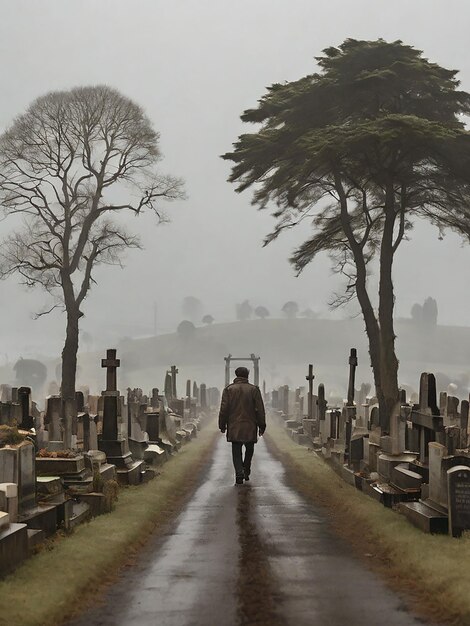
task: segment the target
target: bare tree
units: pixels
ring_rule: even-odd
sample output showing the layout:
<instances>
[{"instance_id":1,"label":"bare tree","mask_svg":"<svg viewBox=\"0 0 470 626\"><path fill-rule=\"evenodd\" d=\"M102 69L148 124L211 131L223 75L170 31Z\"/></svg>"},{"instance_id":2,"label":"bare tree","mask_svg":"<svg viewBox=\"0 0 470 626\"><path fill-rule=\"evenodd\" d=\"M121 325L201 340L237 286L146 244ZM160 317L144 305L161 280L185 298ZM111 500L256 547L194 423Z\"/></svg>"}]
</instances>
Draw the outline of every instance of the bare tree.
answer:
<instances>
[{"instance_id":1,"label":"bare tree","mask_svg":"<svg viewBox=\"0 0 470 626\"><path fill-rule=\"evenodd\" d=\"M33 102L24 114L18 117L0 139L0 200L6 215L21 214L23 224L2 243L0 255L0 270L2 278L17 272L25 285L43 287L54 299L48 312L60 306L67 315L65 344L62 353L62 396L65 401L74 398L79 336L79 320L83 315L82 306L93 282L93 271L98 264L118 264L124 250L139 247L139 239L110 217L127 211L138 214L146 208L154 211L159 220L165 219L159 204L160 199L172 200L183 197L182 180L160 174L156 166L161 157L158 145L159 137L141 108L115 90L103 85L49 93Z\"/></svg>"}]
</instances>

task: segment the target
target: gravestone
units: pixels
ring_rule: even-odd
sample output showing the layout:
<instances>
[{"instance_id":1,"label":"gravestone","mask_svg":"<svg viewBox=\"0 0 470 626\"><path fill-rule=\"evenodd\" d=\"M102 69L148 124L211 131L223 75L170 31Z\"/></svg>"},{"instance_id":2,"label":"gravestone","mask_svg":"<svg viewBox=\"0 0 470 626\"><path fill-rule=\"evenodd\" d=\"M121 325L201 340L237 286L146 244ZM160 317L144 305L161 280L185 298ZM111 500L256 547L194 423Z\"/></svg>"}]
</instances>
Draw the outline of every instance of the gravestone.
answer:
<instances>
[{"instance_id":1,"label":"gravestone","mask_svg":"<svg viewBox=\"0 0 470 626\"><path fill-rule=\"evenodd\" d=\"M313 398L313 381L315 377L313 373L313 364L309 364L308 369L308 373L306 379L308 382L308 416L307 414L308 419L314 419Z\"/></svg>"},{"instance_id":2,"label":"gravestone","mask_svg":"<svg viewBox=\"0 0 470 626\"><path fill-rule=\"evenodd\" d=\"M0 386L0 402L4 403L11 402L12 400L12 389L10 385L2 384Z\"/></svg>"},{"instance_id":3,"label":"gravestone","mask_svg":"<svg viewBox=\"0 0 470 626\"><path fill-rule=\"evenodd\" d=\"M200 402L201 410L204 411L207 409L207 399L206 388L206 384L202 383L200 387Z\"/></svg>"},{"instance_id":4,"label":"gravestone","mask_svg":"<svg viewBox=\"0 0 470 626\"><path fill-rule=\"evenodd\" d=\"M103 404L103 417L102 436L98 443L98 448L106 454L108 462L116 466L118 481L124 484L138 484L141 480L141 476L143 472L142 461L134 461L129 450L128 439L123 437L118 424L118 418L121 413L121 398L117 386L117 369L120 365L120 360L116 358L116 349L108 349L106 359L102 359L102 367L106 369L106 390L102 392Z\"/></svg>"},{"instance_id":5,"label":"gravestone","mask_svg":"<svg viewBox=\"0 0 470 626\"><path fill-rule=\"evenodd\" d=\"M32 416L31 389L30 387L19 387L18 390L18 401L21 407L21 422L18 427L25 430L31 430L34 426L34 420Z\"/></svg>"},{"instance_id":6,"label":"gravestone","mask_svg":"<svg viewBox=\"0 0 470 626\"><path fill-rule=\"evenodd\" d=\"M49 440L47 446L49 450L54 451L63 449L62 420L61 418L62 414L62 401L60 396L50 396L46 398L46 408L44 422L48 432Z\"/></svg>"},{"instance_id":7,"label":"gravestone","mask_svg":"<svg viewBox=\"0 0 470 626\"><path fill-rule=\"evenodd\" d=\"M434 374L425 372L422 373L420 378L419 401L420 412L427 413L433 415L439 415L439 410L437 406L436 381Z\"/></svg>"},{"instance_id":8,"label":"gravestone","mask_svg":"<svg viewBox=\"0 0 470 626\"><path fill-rule=\"evenodd\" d=\"M327 406L327 402L325 398L325 387L321 382L318 387L318 397L317 401L318 407L318 416L319 420L324 420L325 418Z\"/></svg>"},{"instance_id":9,"label":"gravestone","mask_svg":"<svg viewBox=\"0 0 470 626\"><path fill-rule=\"evenodd\" d=\"M271 396L271 405L273 409L279 409L280 406L279 401L279 390L273 390Z\"/></svg>"},{"instance_id":10,"label":"gravestone","mask_svg":"<svg viewBox=\"0 0 470 626\"><path fill-rule=\"evenodd\" d=\"M172 400L172 388L173 390L172 383L172 377L169 371L166 372L164 387L164 394L168 401Z\"/></svg>"},{"instance_id":11,"label":"gravestone","mask_svg":"<svg viewBox=\"0 0 470 626\"><path fill-rule=\"evenodd\" d=\"M172 365L170 369L172 386L171 393L172 398L177 398L178 394L177 393L177 375L179 371L177 367L178 366Z\"/></svg>"},{"instance_id":12,"label":"gravestone","mask_svg":"<svg viewBox=\"0 0 470 626\"><path fill-rule=\"evenodd\" d=\"M448 508L449 516L449 533L454 537L460 537L464 531L470 529L470 468L465 466L457 465L447 471Z\"/></svg>"}]
</instances>

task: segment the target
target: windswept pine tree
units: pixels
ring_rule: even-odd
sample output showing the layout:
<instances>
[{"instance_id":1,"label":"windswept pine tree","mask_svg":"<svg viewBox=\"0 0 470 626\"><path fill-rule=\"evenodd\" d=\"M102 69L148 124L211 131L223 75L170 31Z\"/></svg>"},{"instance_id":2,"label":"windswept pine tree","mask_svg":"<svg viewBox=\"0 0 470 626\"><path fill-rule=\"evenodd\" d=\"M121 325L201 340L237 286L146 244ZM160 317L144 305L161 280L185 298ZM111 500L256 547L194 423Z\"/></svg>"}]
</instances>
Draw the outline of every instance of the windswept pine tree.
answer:
<instances>
[{"instance_id":1,"label":"windswept pine tree","mask_svg":"<svg viewBox=\"0 0 470 626\"><path fill-rule=\"evenodd\" d=\"M470 94L460 90L456 71L443 68L425 58L422 52L400 42L347 40L341 46L328 48L317 59L318 71L296 81L272 85L254 108L243 112L242 121L258 125L254 132L240 136L233 150L222 157L235 162L229 181L236 183L238 192L253 188L253 204L262 210L273 205L276 228L266 237L265 244L306 219L312 224L311 236L294 252L291 261L299 273L320 253L325 252L331 256L335 269L348 277L345 291L334 298L337 306L357 297L365 322L382 426L387 431L390 417L398 398L398 361L395 349L393 262L400 245L407 236L416 220L425 219L437 226L441 233L448 228L468 238L470 234L470 138L463 119L470 111ZM378 260L378 293L374 290L368 278L371 260ZM425 268L425 258L411 270L418 276Z\"/></svg>"}]
</instances>

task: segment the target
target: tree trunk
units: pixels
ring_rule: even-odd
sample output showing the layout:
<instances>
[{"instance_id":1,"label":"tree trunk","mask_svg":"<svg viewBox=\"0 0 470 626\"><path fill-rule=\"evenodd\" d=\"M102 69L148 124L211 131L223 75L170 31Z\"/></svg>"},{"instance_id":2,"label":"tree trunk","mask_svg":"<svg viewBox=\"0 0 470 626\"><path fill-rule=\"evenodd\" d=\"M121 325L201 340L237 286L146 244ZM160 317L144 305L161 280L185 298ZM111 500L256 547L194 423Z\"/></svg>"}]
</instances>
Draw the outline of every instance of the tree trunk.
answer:
<instances>
[{"instance_id":1,"label":"tree trunk","mask_svg":"<svg viewBox=\"0 0 470 626\"><path fill-rule=\"evenodd\" d=\"M385 221L381 245L380 260L379 307L378 315L380 330L380 359L381 381L380 396L378 393L380 420L383 431L389 432L391 414L398 400L398 361L395 350L394 315L394 290L392 277L393 255L393 241L396 216L393 200L393 189L387 192Z\"/></svg>"},{"instance_id":2,"label":"tree trunk","mask_svg":"<svg viewBox=\"0 0 470 626\"><path fill-rule=\"evenodd\" d=\"M80 315L75 306L67 309L67 317L66 336L62 353L62 377L61 392L63 400L75 399L75 390L77 363L77 358L79 335L79 321Z\"/></svg>"},{"instance_id":3,"label":"tree trunk","mask_svg":"<svg viewBox=\"0 0 470 626\"><path fill-rule=\"evenodd\" d=\"M367 270L363 248L356 240L350 222L350 218L347 208L347 199L339 174L335 178L337 192L339 196L341 209L341 222L352 252L356 269L356 279L355 288L358 301L360 305L364 320L369 344L369 352L376 390L377 398L382 396L381 342L380 335L380 327L367 290Z\"/></svg>"}]
</instances>

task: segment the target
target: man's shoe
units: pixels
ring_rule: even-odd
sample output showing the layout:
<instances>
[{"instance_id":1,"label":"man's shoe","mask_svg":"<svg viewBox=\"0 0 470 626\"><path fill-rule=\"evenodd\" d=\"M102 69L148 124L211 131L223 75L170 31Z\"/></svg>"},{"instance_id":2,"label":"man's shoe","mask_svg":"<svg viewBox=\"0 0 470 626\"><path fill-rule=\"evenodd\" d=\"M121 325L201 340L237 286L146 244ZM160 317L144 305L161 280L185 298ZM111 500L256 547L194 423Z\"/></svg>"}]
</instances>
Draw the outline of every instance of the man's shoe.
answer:
<instances>
[{"instance_id":1,"label":"man's shoe","mask_svg":"<svg viewBox=\"0 0 470 626\"><path fill-rule=\"evenodd\" d=\"M236 476L236 479L235 484L238 485L243 484L244 479L243 476Z\"/></svg>"},{"instance_id":2,"label":"man's shoe","mask_svg":"<svg viewBox=\"0 0 470 626\"><path fill-rule=\"evenodd\" d=\"M245 481L249 481L250 479L250 471L246 471L245 469L244 474L244 479Z\"/></svg>"}]
</instances>

